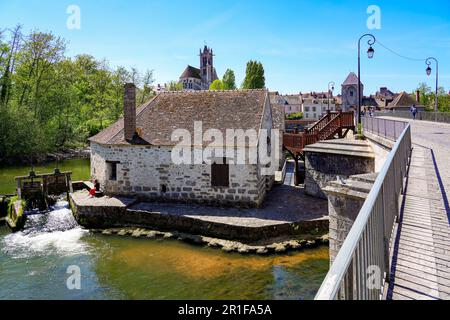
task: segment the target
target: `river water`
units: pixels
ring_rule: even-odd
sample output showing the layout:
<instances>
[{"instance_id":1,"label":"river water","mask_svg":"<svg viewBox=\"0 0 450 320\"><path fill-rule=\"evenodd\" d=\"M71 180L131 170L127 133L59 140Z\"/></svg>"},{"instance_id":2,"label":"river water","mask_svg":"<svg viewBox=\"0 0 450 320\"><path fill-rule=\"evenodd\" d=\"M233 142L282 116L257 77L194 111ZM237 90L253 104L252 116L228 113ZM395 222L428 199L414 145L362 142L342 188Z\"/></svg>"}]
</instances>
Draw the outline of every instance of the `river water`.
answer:
<instances>
[{"instance_id":1,"label":"river water","mask_svg":"<svg viewBox=\"0 0 450 320\"><path fill-rule=\"evenodd\" d=\"M317 249L277 256L247 256L225 253L216 249L199 247L173 240L134 239L130 237L108 236L93 234L77 225L66 201L59 201L48 214L29 216L24 231L12 234L5 226L0 226L0 299L312 299L319 287L328 269L328 248L322 247ZM80 289L68 289L67 283L74 273L67 273L75 268L80 271ZM0 177L8 175L3 172Z\"/></svg>"}]
</instances>

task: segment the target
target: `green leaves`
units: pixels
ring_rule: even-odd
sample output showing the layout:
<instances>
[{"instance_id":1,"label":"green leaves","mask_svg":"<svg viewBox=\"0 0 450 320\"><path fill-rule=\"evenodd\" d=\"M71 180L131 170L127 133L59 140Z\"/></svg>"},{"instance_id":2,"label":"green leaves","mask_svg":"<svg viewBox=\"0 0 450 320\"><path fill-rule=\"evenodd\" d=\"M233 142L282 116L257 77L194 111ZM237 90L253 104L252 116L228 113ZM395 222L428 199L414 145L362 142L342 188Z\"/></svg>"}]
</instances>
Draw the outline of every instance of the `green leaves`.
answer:
<instances>
[{"instance_id":1,"label":"green leaves","mask_svg":"<svg viewBox=\"0 0 450 320\"><path fill-rule=\"evenodd\" d=\"M126 82L133 81L137 87L137 103L144 103L154 96L153 86L153 71L146 71L143 75L135 68L128 70L122 67L112 69L107 60L98 60L89 55L80 55L73 58L66 57L66 41L52 34L34 31L27 35L22 35L20 25L8 33L0 34L0 109L0 163L17 159L25 159L64 148L86 145L87 139L116 121L123 114L123 87Z\"/></svg>"},{"instance_id":2,"label":"green leaves","mask_svg":"<svg viewBox=\"0 0 450 320\"><path fill-rule=\"evenodd\" d=\"M243 83L242 86L243 89L263 89L265 86L265 81L264 68L261 62L253 61L252 60L247 63L246 75Z\"/></svg>"},{"instance_id":3,"label":"green leaves","mask_svg":"<svg viewBox=\"0 0 450 320\"><path fill-rule=\"evenodd\" d=\"M301 120L303 118L303 114L302 112L298 112L296 113L292 113L287 116L287 119L290 120Z\"/></svg>"},{"instance_id":4,"label":"green leaves","mask_svg":"<svg viewBox=\"0 0 450 320\"><path fill-rule=\"evenodd\" d=\"M234 71L230 69L227 69L223 77L222 84L223 82L223 90L234 90L236 89L235 76Z\"/></svg>"},{"instance_id":5,"label":"green leaves","mask_svg":"<svg viewBox=\"0 0 450 320\"><path fill-rule=\"evenodd\" d=\"M221 80L216 80L212 82L210 86L209 90L224 90L224 85Z\"/></svg>"}]
</instances>

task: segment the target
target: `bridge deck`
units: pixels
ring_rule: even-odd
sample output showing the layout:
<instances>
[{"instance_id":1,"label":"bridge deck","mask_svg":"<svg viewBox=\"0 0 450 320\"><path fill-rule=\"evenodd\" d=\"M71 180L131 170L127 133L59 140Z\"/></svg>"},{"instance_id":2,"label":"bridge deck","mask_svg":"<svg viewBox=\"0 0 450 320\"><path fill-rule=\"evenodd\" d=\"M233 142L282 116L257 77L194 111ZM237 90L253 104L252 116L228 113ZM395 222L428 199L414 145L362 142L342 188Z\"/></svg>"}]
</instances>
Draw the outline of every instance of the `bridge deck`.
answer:
<instances>
[{"instance_id":1,"label":"bridge deck","mask_svg":"<svg viewBox=\"0 0 450 320\"><path fill-rule=\"evenodd\" d=\"M450 208L446 191L450 186L450 169L448 165L450 158L450 145L447 141L436 139L436 131L447 131L450 135L450 126L439 128L432 128L435 124L420 124L412 123L414 147L407 186L403 200L399 226L396 235L390 285L387 298L395 300L414 299L450 299Z\"/></svg>"}]
</instances>

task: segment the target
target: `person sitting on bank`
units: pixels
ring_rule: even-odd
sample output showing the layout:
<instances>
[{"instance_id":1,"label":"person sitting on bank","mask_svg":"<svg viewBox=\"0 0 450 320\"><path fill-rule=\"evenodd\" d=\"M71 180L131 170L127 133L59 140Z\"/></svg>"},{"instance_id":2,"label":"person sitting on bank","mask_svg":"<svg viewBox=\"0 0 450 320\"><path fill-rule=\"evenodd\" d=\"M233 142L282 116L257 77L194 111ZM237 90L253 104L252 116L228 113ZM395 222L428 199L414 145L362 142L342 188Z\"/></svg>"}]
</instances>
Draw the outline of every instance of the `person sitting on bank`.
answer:
<instances>
[{"instance_id":1,"label":"person sitting on bank","mask_svg":"<svg viewBox=\"0 0 450 320\"><path fill-rule=\"evenodd\" d=\"M95 180L94 183L94 188L91 189L90 192L89 191L91 197L95 197L97 195L101 193L100 188L100 184L98 180Z\"/></svg>"}]
</instances>

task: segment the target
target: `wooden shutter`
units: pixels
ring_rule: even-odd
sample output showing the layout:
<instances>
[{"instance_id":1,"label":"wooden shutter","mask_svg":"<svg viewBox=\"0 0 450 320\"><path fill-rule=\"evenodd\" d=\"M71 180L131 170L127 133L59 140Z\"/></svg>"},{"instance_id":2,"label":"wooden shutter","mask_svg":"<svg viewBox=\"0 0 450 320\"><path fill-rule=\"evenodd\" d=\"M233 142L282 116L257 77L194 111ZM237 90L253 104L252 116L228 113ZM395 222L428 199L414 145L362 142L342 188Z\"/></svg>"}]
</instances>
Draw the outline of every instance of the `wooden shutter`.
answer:
<instances>
[{"instance_id":1,"label":"wooden shutter","mask_svg":"<svg viewBox=\"0 0 450 320\"><path fill-rule=\"evenodd\" d=\"M213 163L211 169L211 185L214 187L229 187L229 165L227 164L221 164Z\"/></svg>"}]
</instances>

